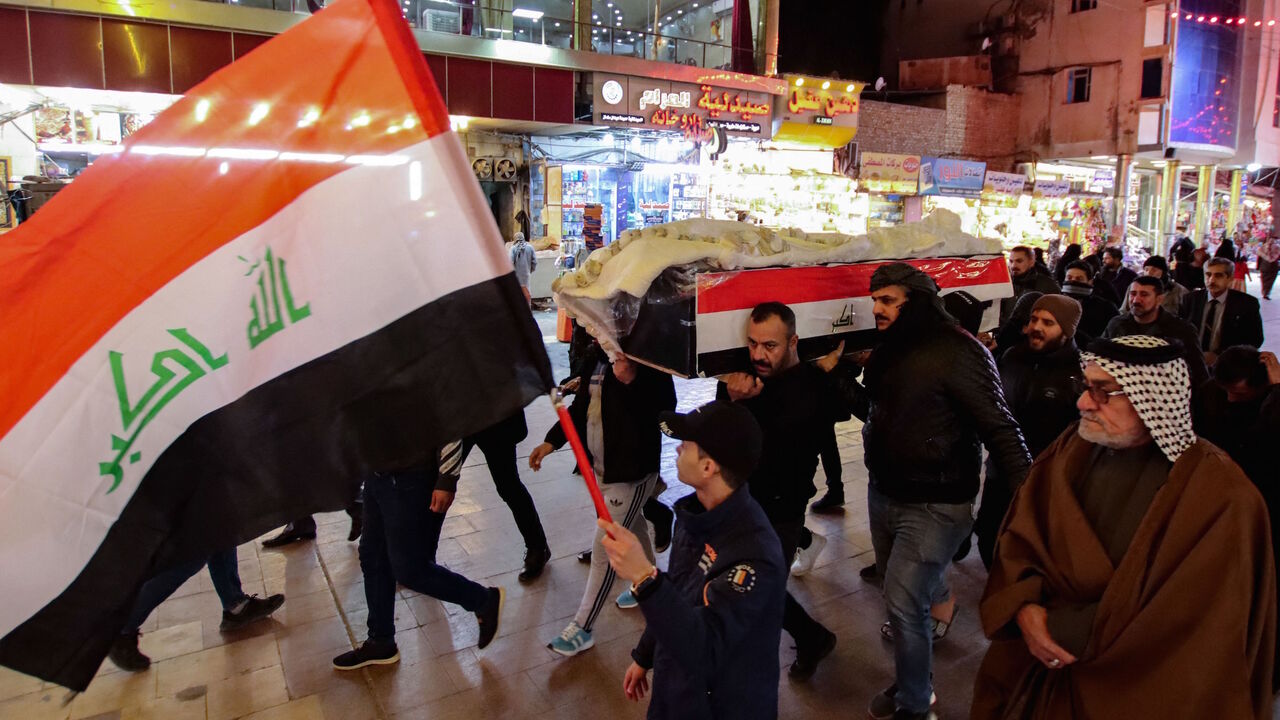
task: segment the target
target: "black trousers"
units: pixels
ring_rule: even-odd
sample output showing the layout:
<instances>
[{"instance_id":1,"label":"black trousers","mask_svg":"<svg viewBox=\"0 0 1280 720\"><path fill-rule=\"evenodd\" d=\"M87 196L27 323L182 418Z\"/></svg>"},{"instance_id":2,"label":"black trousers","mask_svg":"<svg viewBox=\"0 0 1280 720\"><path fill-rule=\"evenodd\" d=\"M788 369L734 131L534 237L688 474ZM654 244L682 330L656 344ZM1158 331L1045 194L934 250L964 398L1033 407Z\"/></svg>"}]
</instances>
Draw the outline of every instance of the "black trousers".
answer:
<instances>
[{"instance_id":1,"label":"black trousers","mask_svg":"<svg viewBox=\"0 0 1280 720\"><path fill-rule=\"evenodd\" d=\"M485 457L490 474L500 497L510 509L527 549L538 550L547 547L547 540L534 501L520 478L516 456L516 444L505 438L495 437L496 433L482 433L465 440L463 446L463 462L473 447L478 447Z\"/></svg>"},{"instance_id":2,"label":"black trousers","mask_svg":"<svg viewBox=\"0 0 1280 720\"><path fill-rule=\"evenodd\" d=\"M826 636L827 628L812 618L788 590L785 597L782 627L795 641L798 651L803 651L812 647ZM781 543L784 563L789 565L794 556L801 533L804 529L804 521L802 516L797 520L773 525Z\"/></svg>"},{"instance_id":3,"label":"black trousers","mask_svg":"<svg viewBox=\"0 0 1280 720\"><path fill-rule=\"evenodd\" d=\"M1013 495L1007 483L994 472L989 464L980 504L974 526L974 532L978 537L979 553L985 567L990 570L994 555L994 550L1000 528L1011 504Z\"/></svg>"},{"instance_id":4,"label":"black trousers","mask_svg":"<svg viewBox=\"0 0 1280 720\"><path fill-rule=\"evenodd\" d=\"M820 453L820 458L826 481L827 491L838 493L843 497L842 466L834 424L824 441Z\"/></svg>"}]
</instances>

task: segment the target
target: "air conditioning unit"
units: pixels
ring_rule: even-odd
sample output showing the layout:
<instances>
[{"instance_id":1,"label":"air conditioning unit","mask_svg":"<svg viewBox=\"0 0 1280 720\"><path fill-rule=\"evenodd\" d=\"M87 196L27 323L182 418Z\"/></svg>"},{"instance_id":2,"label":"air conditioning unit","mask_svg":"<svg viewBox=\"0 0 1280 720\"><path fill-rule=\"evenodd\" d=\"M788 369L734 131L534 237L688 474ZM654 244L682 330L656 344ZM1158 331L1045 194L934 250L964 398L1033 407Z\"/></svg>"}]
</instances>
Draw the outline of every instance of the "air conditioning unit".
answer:
<instances>
[{"instance_id":1,"label":"air conditioning unit","mask_svg":"<svg viewBox=\"0 0 1280 720\"><path fill-rule=\"evenodd\" d=\"M456 35L461 33L461 14L458 10L428 9L424 11L421 27L429 31L447 33Z\"/></svg>"}]
</instances>

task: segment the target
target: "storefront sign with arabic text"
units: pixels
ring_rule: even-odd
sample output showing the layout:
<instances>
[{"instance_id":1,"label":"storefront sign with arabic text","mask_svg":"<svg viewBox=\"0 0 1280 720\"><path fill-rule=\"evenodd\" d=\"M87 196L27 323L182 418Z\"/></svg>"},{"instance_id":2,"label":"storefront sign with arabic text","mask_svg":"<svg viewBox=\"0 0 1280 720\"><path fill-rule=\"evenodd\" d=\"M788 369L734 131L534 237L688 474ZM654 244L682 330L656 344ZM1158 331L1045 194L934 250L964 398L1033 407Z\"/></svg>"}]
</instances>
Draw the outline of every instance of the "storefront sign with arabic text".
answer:
<instances>
[{"instance_id":1,"label":"storefront sign with arabic text","mask_svg":"<svg viewBox=\"0 0 1280 720\"><path fill-rule=\"evenodd\" d=\"M860 183L866 191L888 194L916 194L921 163L920 156L865 152L861 156L861 164L859 178Z\"/></svg>"},{"instance_id":2,"label":"storefront sign with arabic text","mask_svg":"<svg viewBox=\"0 0 1280 720\"><path fill-rule=\"evenodd\" d=\"M595 124L603 125L679 131L689 139L703 139L711 128L718 128L734 134L768 138L771 132L772 96L764 93L742 92L706 85L694 85L644 78L596 74L593 112Z\"/></svg>"},{"instance_id":3,"label":"storefront sign with arabic text","mask_svg":"<svg viewBox=\"0 0 1280 720\"><path fill-rule=\"evenodd\" d=\"M926 157L921 158L919 190L920 195L936 195L966 197L978 197L982 191L986 172L986 163L949 158Z\"/></svg>"}]
</instances>

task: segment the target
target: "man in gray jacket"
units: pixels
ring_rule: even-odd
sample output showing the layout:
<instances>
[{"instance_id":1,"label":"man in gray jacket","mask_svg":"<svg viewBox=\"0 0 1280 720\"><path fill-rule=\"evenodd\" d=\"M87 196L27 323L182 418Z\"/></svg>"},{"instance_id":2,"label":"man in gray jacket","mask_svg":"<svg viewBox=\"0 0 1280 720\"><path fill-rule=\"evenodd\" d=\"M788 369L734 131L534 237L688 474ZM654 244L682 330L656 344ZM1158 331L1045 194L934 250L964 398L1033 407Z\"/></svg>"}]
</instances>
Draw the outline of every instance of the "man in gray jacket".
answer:
<instances>
[{"instance_id":1,"label":"man in gray jacket","mask_svg":"<svg viewBox=\"0 0 1280 720\"><path fill-rule=\"evenodd\" d=\"M525 238L523 232L516 232L509 253L517 280L523 291L527 302L531 303L530 282L530 277L536 268L536 253L533 247Z\"/></svg>"}]
</instances>

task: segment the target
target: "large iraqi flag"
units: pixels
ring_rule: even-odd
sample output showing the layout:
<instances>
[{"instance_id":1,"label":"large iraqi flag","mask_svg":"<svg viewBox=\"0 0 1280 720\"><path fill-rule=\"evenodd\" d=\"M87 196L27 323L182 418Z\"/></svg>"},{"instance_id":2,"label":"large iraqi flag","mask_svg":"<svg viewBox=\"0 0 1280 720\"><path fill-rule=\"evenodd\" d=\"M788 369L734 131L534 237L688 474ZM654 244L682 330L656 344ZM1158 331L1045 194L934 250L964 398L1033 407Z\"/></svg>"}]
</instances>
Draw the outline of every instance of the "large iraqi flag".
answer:
<instances>
[{"instance_id":1,"label":"large iraqi flag","mask_svg":"<svg viewBox=\"0 0 1280 720\"><path fill-rule=\"evenodd\" d=\"M341 0L208 79L130 139L120 153L104 156L36 215L0 242L0 343L6 354L0 374L0 664L77 690L88 686L143 581L165 568L250 539L299 515L346 506L360 480L373 470L403 468L424 461L433 445L477 430L513 413L551 386L550 365L490 213L419 50L393 0Z\"/></svg>"}]
</instances>

